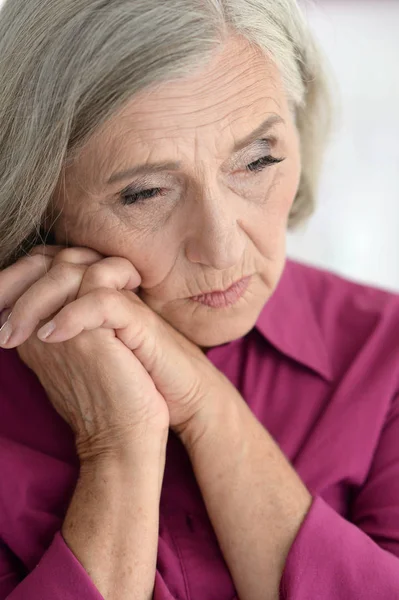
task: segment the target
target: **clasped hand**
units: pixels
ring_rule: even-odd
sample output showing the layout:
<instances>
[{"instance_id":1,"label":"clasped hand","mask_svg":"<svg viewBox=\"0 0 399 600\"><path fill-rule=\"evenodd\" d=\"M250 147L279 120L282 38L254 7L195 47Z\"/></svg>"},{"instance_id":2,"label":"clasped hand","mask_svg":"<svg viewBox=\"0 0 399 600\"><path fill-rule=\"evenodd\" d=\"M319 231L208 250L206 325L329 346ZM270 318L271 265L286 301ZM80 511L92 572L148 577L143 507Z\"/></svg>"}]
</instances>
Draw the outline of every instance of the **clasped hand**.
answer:
<instances>
[{"instance_id":1,"label":"clasped hand","mask_svg":"<svg viewBox=\"0 0 399 600\"><path fill-rule=\"evenodd\" d=\"M16 347L20 358L31 368L32 346L47 344L59 343L81 337L87 332L100 329L115 342L122 344L131 351L132 360L139 361L144 368L142 377L149 375L157 391L166 403L169 416L169 425L176 434L182 437L188 428L203 427L212 411L212 402L228 382L197 346L175 329L141 300L134 291L141 283L140 275L128 259L117 257L105 257L93 250L86 248L66 248L62 246L36 246L30 253L0 273L0 310L8 307L13 310L8 322L12 329L11 337L3 347L8 348ZM45 340L38 338L38 329L50 320L55 329Z\"/></svg>"}]
</instances>

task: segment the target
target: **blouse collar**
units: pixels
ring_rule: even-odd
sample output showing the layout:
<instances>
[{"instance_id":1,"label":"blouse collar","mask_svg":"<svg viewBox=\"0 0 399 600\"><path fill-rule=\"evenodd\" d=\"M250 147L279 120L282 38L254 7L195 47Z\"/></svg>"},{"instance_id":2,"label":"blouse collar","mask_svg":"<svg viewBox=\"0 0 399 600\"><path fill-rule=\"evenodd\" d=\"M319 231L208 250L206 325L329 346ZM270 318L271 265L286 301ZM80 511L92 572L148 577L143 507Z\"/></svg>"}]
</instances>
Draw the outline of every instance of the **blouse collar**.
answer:
<instances>
[{"instance_id":1,"label":"blouse collar","mask_svg":"<svg viewBox=\"0 0 399 600\"><path fill-rule=\"evenodd\" d=\"M332 367L325 340L316 317L315 306L318 298L311 297L310 289L306 284L306 268L291 260L287 260L282 275L274 292L266 303L259 316L255 327L277 350L316 372L327 380L333 380Z\"/></svg>"}]
</instances>

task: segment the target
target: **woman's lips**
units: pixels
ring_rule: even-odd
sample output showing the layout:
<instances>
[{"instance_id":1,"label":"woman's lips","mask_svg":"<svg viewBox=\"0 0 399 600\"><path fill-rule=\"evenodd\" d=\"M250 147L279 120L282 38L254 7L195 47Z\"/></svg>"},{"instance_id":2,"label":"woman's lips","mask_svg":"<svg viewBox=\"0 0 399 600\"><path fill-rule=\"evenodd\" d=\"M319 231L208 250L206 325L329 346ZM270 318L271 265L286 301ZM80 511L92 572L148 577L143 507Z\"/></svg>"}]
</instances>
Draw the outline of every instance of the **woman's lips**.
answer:
<instances>
[{"instance_id":1,"label":"woman's lips","mask_svg":"<svg viewBox=\"0 0 399 600\"><path fill-rule=\"evenodd\" d=\"M223 308L235 304L239 300L246 290L250 282L251 276L248 276L239 281L224 292L216 292L192 297L191 299L207 306L215 308Z\"/></svg>"}]
</instances>

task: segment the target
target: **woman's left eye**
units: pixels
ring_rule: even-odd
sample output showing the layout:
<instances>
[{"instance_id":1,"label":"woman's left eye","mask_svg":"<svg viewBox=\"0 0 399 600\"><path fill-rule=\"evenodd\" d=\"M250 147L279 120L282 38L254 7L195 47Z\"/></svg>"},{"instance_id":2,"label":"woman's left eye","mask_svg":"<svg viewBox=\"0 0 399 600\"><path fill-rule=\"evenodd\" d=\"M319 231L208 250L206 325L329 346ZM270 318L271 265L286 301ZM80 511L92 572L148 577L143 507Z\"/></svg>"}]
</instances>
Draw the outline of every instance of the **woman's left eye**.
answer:
<instances>
[{"instance_id":1,"label":"woman's left eye","mask_svg":"<svg viewBox=\"0 0 399 600\"><path fill-rule=\"evenodd\" d=\"M246 170L252 172L257 172L261 171L271 164L276 164L282 162L286 158L278 158L268 155L261 158L251 163L246 166Z\"/></svg>"}]
</instances>

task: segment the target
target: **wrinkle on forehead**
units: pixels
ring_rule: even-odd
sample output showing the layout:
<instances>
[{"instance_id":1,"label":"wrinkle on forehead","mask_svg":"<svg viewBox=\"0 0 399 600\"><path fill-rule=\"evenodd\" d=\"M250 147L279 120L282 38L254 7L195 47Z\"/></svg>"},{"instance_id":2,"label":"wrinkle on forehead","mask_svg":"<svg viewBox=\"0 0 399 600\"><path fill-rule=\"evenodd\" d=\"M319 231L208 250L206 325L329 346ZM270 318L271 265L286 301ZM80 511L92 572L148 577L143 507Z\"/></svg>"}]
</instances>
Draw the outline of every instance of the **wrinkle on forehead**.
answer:
<instances>
[{"instance_id":1,"label":"wrinkle on forehead","mask_svg":"<svg viewBox=\"0 0 399 600\"><path fill-rule=\"evenodd\" d=\"M258 50L246 43L242 49L242 41L234 53L227 44L222 52L205 69L188 78L157 84L155 92L151 88L139 92L119 116L119 133L123 135L133 131L151 130L151 118L156 116L166 127L177 118L184 120L183 127L199 127L213 124L217 120L228 119L231 113L240 108L250 107L256 100L271 98L278 106L282 90L281 78L275 63Z\"/></svg>"},{"instance_id":2,"label":"wrinkle on forehead","mask_svg":"<svg viewBox=\"0 0 399 600\"><path fill-rule=\"evenodd\" d=\"M135 153L139 153L140 162L144 161L163 140L170 142L169 149L173 160L177 149L176 142L198 143L198 133L210 133L205 143L218 152L219 143L231 145L238 136L236 124L241 120L240 137L259 124L261 115L273 111L281 112L285 97L282 81L276 64L259 49L250 45L242 36L232 35L206 67L187 78L159 83L140 92L88 142L80 157L80 167L84 169L87 188L91 187L88 178L98 185L98 178L104 179L103 174L123 164L132 164Z\"/></svg>"}]
</instances>

